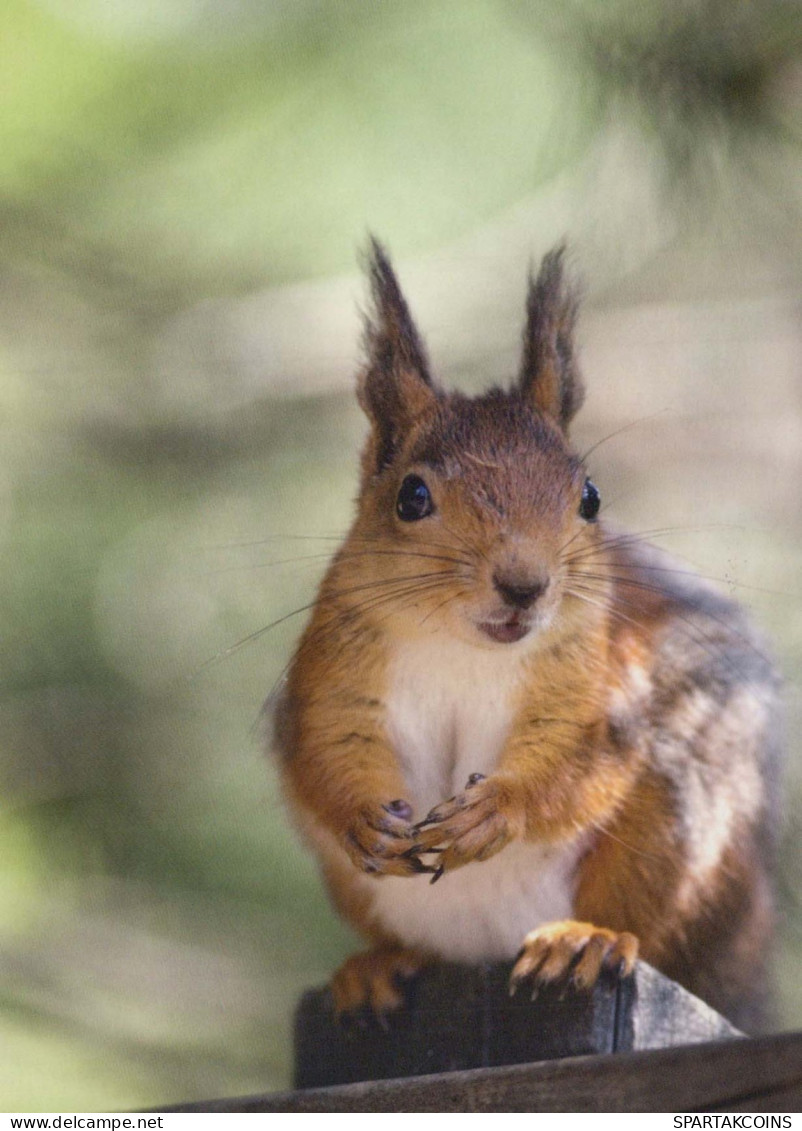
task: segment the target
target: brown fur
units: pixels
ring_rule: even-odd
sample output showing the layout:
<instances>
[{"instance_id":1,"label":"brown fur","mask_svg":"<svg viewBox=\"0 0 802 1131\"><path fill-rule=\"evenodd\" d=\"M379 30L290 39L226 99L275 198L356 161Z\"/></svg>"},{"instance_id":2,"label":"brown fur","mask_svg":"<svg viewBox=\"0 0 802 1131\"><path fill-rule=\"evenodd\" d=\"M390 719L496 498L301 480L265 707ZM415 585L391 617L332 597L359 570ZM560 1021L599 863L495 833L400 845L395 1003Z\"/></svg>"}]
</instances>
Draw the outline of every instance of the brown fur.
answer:
<instances>
[{"instance_id":1,"label":"brown fur","mask_svg":"<svg viewBox=\"0 0 802 1131\"><path fill-rule=\"evenodd\" d=\"M386 255L374 243L370 271L375 311L367 328L368 363L359 381L359 399L370 420L356 519L321 586L314 612L291 666L276 725L287 796L314 850L339 911L377 948L373 958L350 963L336 980L339 1009L371 1004L380 1012L399 1003L389 986L394 970L415 970L431 958L381 921L363 876L444 876L465 865L476 868L515 841L562 845L579 836L586 846L574 872L573 919L532 926L512 980L571 975L577 985L590 986L604 965L629 970L639 949L642 956L738 1020L757 1023L772 927L770 869L779 759L775 733L777 679L762 647L738 607L649 546L579 515L586 472L568 443L567 426L584 397L571 340L577 302L562 280L562 252L551 253L529 289L522 370L515 388L471 399L443 392L430 377L428 360ZM392 665L400 647L432 631L475 648L517 648L520 624L528 635L506 738L494 769L426 812L410 812L407 778L388 728ZM435 510L418 521L402 521L395 510L399 489L409 474L425 480Z\"/></svg>"}]
</instances>

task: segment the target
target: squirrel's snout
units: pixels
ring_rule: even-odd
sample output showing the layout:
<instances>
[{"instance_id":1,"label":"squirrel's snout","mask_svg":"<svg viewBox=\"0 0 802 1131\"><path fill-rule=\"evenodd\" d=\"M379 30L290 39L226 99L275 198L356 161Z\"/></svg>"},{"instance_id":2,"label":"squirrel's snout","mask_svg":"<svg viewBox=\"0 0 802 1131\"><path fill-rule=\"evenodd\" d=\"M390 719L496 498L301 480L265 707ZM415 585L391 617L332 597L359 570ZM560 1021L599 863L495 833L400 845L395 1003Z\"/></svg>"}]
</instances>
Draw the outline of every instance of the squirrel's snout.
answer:
<instances>
[{"instance_id":1,"label":"squirrel's snout","mask_svg":"<svg viewBox=\"0 0 802 1131\"><path fill-rule=\"evenodd\" d=\"M505 603L514 608L524 610L532 606L543 594L548 586L548 577L538 576L524 578L520 576L509 576L499 572L495 572L492 577L493 586Z\"/></svg>"}]
</instances>

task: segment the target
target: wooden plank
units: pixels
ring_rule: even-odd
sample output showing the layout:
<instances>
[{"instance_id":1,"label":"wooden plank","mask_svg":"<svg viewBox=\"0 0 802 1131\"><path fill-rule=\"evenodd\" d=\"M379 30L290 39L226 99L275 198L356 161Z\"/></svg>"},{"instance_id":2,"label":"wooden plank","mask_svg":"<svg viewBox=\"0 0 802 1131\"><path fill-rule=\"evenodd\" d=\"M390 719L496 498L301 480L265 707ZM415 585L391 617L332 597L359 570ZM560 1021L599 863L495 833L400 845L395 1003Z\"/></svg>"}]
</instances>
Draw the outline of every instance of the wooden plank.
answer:
<instances>
[{"instance_id":1,"label":"wooden plank","mask_svg":"<svg viewBox=\"0 0 802 1131\"><path fill-rule=\"evenodd\" d=\"M472 1070L406 1079L386 1080L169 1108L163 1111L228 1112L530 1112L791 1112L802 1110L802 1032L765 1037L610 1055L575 1058L534 1064Z\"/></svg>"}]
</instances>

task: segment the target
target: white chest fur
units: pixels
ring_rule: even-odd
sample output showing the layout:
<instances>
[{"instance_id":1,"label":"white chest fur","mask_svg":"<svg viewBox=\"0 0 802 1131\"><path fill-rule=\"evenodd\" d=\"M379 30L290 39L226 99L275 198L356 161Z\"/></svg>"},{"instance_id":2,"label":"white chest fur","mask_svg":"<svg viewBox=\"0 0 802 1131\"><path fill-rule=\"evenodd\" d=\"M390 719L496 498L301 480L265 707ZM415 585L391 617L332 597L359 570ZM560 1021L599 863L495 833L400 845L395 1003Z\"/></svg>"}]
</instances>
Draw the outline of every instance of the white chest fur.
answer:
<instances>
[{"instance_id":1,"label":"white chest fur","mask_svg":"<svg viewBox=\"0 0 802 1131\"><path fill-rule=\"evenodd\" d=\"M389 684L386 702L389 736L402 767L408 788L408 797L419 819L433 806L463 788L471 772L490 773L496 765L511 726L515 700L521 680L526 653L518 649L483 649L438 634L420 641L408 641L399 648L389 672Z\"/></svg>"},{"instance_id":2,"label":"white chest fur","mask_svg":"<svg viewBox=\"0 0 802 1131\"><path fill-rule=\"evenodd\" d=\"M472 772L493 773L510 730L527 654L520 648L483 649L433 636L429 641L408 643L400 650L391 669L387 700L389 734L402 769L417 820L432 807L462 789ZM445 958L470 962L514 957L526 933L541 923L571 916L575 868L584 846L579 838L559 844L513 843L487 862L471 864L430 885L427 876L365 880L375 917L403 943L428 949Z\"/></svg>"}]
</instances>

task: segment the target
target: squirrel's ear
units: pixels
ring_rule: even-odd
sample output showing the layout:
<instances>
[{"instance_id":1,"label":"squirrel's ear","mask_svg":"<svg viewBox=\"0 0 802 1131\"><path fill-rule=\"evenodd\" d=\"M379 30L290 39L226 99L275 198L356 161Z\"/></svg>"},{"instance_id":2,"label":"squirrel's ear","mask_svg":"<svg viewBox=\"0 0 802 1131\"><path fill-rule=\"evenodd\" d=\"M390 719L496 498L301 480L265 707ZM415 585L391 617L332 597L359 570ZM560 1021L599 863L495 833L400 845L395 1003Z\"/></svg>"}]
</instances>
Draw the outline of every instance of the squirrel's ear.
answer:
<instances>
[{"instance_id":1,"label":"squirrel's ear","mask_svg":"<svg viewBox=\"0 0 802 1131\"><path fill-rule=\"evenodd\" d=\"M574 357L573 333L578 307L576 292L564 281L562 265L566 247L562 245L545 255L536 278L530 273L527 301L527 319L523 337L523 354L520 377L520 390L531 398L537 411L550 416L565 430L584 400L584 387Z\"/></svg>"},{"instance_id":2,"label":"squirrel's ear","mask_svg":"<svg viewBox=\"0 0 802 1131\"><path fill-rule=\"evenodd\" d=\"M366 320L364 339L368 361L358 380L358 401L372 422L371 460L374 471L380 471L390 463L413 421L436 402L438 392L430 376L426 354L385 250L375 239L371 239L368 264L372 301L372 309Z\"/></svg>"}]
</instances>

